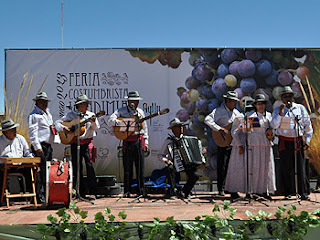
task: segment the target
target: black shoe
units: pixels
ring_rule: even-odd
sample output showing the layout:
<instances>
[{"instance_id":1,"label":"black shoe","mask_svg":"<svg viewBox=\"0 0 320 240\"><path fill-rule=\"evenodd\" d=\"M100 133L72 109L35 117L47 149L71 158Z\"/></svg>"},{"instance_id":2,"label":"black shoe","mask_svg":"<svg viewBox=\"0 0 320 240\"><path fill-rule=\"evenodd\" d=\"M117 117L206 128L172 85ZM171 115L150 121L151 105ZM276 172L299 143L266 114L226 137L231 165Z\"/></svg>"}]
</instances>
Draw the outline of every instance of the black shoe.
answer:
<instances>
[{"instance_id":1,"label":"black shoe","mask_svg":"<svg viewBox=\"0 0 320 240\"><path fill-rule=\"evenodd\" d=\"M272 199L272 197L267 193L263 193L261 196L266 199L271 201Z\"/></svg>"},{"instance_id":2,"label":"black shoe","mask_svg":"<svg viewBox=\"0 0 320 240\"><path fill-rule=\"evenodd\" d=\"M219 192L220 197L221 196L225 196L225 192L222 190L220 191Z\"/></svg>"},{"instance_id":3,"label":"black shoe","mask_svg":"<svg viewBox=\"0 0 320 240\"><path fill-rule=\"evenodd\" d=\"M240 198L240 196L237 192L233 192L232 194L231 192L231 198L234 199Z\"/></svg>"},{"instance_id":4,"label":"black shoe","mask_svg":"<svg viewBox=\"0 0 320 240\"><path fill-rule=\"evenodd\" d=\"M310 200L310 196L309 198L308 194L302 194L301 196L301 200Z\"/></svg>"}]
</instances>

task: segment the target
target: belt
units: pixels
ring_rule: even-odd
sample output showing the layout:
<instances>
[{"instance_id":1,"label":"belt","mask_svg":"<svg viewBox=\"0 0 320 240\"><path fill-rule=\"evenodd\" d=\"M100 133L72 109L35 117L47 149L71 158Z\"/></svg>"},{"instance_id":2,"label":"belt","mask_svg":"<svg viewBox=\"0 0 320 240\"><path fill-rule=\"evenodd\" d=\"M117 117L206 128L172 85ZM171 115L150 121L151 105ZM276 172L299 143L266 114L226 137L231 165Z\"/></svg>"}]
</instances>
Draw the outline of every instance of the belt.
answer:
<instances>
[{"instance_id":1,"label":"belt","mask_svg":"<svg viewBox=\"0 0 320 240\"><path fill-rule=\"evenodd\" d=\"M285 143L286 142L292 142L297 141L297 143L296 144L301 141L302 141L302 136L296 137L292 137L278 136L279 140L280 140L279 143L279 151L283 151L286 150Z\"/></svg>"}]
</instances>

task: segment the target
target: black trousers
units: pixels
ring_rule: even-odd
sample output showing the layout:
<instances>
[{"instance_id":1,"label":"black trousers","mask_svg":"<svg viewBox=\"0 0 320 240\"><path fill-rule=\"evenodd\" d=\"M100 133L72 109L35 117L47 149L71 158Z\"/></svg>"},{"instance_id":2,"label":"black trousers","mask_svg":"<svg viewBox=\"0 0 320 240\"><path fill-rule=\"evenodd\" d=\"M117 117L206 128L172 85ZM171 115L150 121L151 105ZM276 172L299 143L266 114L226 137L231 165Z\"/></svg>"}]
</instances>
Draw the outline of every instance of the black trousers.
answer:
<instances>
[{"instance_id":1,"label":"black trousers","mask_svg":"<svg viewBox=\"0 0 320 240\"><path fill-rule=\"evenodd\" d=\"M185 172L187 176L187 181L183 188L182 187L182 192L184 192L185 196L188 196L193 188L196 182L199 180L200 176L200 175L195 166L188 166L186 167L185 168ZM172 165L171 165L167 167L167 175L168 181L171 187L170 194L171 195L175 194L174 193L173 191L176 185L176 170L174 166Z\"/></svg>"},{"instance_id":2,"label":"black trousers","mask_svg":"<svg viewBox=\"0 0 320 240\"><path fill-rule=\"evenodd\" d=\"M46 191L46 162L52 160L52 156L53 150L51 144L45 143L46 142L42 142L40 143L42 148L43 154L41 157L41 161L39 167L40 167L40 171L37 178L37 184L36 182L37 188L37 193L39 197L45 197ZM32 145L31 148L34 154L35 154L36 151L34 149Z\"/></svg>"},{"instance_id":3,"label":"black trousers","mask_svg":"<svg viewBox=\"0 0 320 240\"><path fill-rule=\"evenodd\" d=\"M124 193L128 192L132 193L131 186L133 182L133 162L135 165L136 175L138 184L138 188L139 194L143 194L144 184L145 169L144 162L144 152L141 147L141 141L127 141L125 142L126 146L124 148L123 156L124 178Z\"/></svg>"},{"instance_id":4,"label":"black trousers","mask_svg":"<svg viewBox=\"0 0 320 240\"><path fill-rule=\"evenodd\" d=\"M223 191L224 189L228 166L231 153L232 149L232 146L220 147L218 145L217 164L217 183L218 191Z\"/></svg>"},{"instance_id":5,"label":"black trousers","mask_svg":"<svg viewBox=\"0 0 320 240\"><path fill-rule=\"evenodd\" d=\"M310 187L309 176L308 172L309 166L308 161L306 161L304 152L303 147L303 140L297 142L299 149L297 152L297 174L298 182L297 186L298 188L296 192L295 185L295 150L294 141L284 141L285 146L285 150L279 151L280 159L280 180L283 184L284 190L284 195L288 195L290 194L297 193L301 195L310 193ZM284 140L279 140L282 141Z\"/></svg>"},{"instance_id":6,"label":"black trousers","mask_svg":"<svg viewBox=\"0 0 320 240\"><path fill-rule=\"evenodd\" d=\"M86 187L84 183L83 172L83 159L86 167L87 177L87 182L88 186L89 194L95 195L96 193L96 177L93 165L90 161L90 157L88 144L84 144L80 145L80 163L79 161L80 166L78 166L77 155L77 144L71 144L71 155L72 159L73 175L73 187L75 190L77 185L78 167L80 167L80 181L79 192L80 196L85 196L86 192Z\"/></svg>"}]
</instances>

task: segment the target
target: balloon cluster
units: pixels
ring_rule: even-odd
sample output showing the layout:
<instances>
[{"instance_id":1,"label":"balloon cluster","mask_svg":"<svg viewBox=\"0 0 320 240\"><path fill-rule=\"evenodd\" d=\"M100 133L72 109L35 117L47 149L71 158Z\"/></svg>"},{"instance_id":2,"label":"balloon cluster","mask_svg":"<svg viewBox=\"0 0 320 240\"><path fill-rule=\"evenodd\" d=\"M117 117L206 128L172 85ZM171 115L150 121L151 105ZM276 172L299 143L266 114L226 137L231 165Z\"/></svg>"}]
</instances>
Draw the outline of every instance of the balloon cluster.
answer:
<instances>
[{"instance_id":1,"label":"balloon cluster","mask_svg":"<svg viewBox=\"0 0 320 240\"><path fill-rule=\"evenodd\" d=\"M298 59L302 58L306 53L303 51L279 50L275 51L255 49L200 49L190 52L189 63L194 67L190 76L185 81L185 87L179 87L176 92L180 98L181 109L175 114L182 122L188 122L187 134L194 135L198 137L201 141L203 146L207 147L207 161L209 164L204 173L213 180L215 177L217 147L211 135L211 131L204 122L205 117L222 103L224 94L229 90L233 90L237 92L240 99L250 96L254 98L258 94L264 94L269 101L267 110L272 112L272 109L280 105L280 95L283 86L291 86L293 90L297 93L297 97L302 97L299 80L304 80L309 73L307 68L303 66L299 67ZM237 109L241 111L243 107L240 100Z\"/></svg>"}]
</instances>

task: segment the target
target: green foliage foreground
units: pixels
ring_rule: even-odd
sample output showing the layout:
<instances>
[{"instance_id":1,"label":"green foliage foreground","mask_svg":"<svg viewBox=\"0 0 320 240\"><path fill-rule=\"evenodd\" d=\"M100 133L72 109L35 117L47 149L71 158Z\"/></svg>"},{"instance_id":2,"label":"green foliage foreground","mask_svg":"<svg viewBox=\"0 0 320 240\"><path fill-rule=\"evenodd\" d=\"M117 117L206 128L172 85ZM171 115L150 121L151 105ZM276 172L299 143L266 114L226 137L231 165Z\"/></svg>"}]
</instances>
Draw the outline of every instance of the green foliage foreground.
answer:
<instances>
[{"instance_id":1,"label":"green foliage foreground","mask_svg":"<svg viewBox=\"0 0 320 240\"><path fill-rule=\"evenodd\" d=\"M42 239L47 239L48 236L54 236L57 240L62 239L113 239L140 239L165 240L186 239L195 240L218 239L254 239L260 232L266 232L269 239L300 239L307 234L307 229L320 226L320 209L310 213L306 211L301 211L299 215L295 215L296 207L292 204L289 209L280 206L274 216L261 210L257 215L253 215L250 211L246 211L249 220L239 221L239 225L234 223L234 216L237 210L230 206L230 201L224 201L222 205L216 204L212 211L214 215L204 215L196 217L194 221L175 221L173 217L168 217L165 222L160 222L160 218L154 218L153 223L136 223L131 229L125 221L127 214L123 211L118 213L117 217L112 214L110 208L105 208L104 213L100 212L96 213L92 224L86 224L84 221L87 217L88 212L80 210L75 203L71 203L69 209L64 208L57 210L58 219L50 214L47 219L52 223L49 225L42 224L37 226L37 231L42 235ZM218 213L223 216L219 218Z\"/></svg>"}]
</instances>

